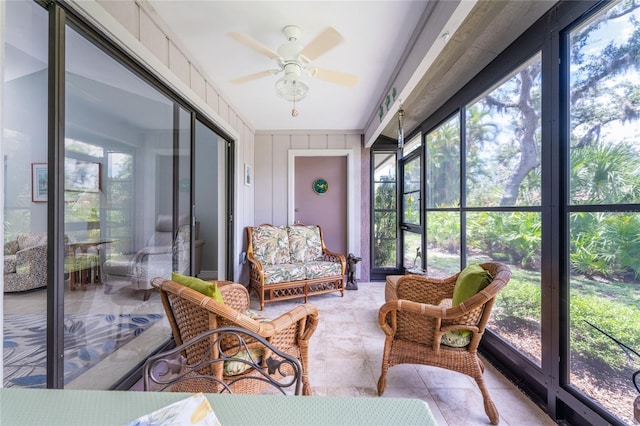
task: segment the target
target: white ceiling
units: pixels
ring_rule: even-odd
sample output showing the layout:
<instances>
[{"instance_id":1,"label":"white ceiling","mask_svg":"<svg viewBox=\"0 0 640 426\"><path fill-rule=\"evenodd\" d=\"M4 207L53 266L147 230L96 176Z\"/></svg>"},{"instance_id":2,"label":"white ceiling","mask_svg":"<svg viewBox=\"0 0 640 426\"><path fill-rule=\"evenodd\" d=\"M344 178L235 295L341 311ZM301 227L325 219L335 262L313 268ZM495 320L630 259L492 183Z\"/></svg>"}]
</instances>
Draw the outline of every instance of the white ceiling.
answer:
<instances>
[{"instance_id":1,"label":"white ceiling","mask_svg":"<svg viewBox=\"0 0 640 426\"><path fill-rule=\"evenodd\" d=\"M354 130L362 132L373 117L407 45L427 6L427 1L386 0L382 1L211 1L147 0L149 4L180 42L179 46L205 74L205 78L213 84L224 98L252 128L258 131L281 130ZM300 114L295 118L291 116L292 104L277 97L274 84L282 74L273 75L242 84L232 84L231 79L277 67L275 61L228 37L228 32L241 32L260 42L274 51L287 40L281 30L288 25L296 25L302 29L301 44L305 45L328 26L334 27L344 38L344 42L311 63L316 66L354 74L360 77L357 86L350 88L307 77L310 88L307 98L295 105Z\"/></svg>"}]
</instances>

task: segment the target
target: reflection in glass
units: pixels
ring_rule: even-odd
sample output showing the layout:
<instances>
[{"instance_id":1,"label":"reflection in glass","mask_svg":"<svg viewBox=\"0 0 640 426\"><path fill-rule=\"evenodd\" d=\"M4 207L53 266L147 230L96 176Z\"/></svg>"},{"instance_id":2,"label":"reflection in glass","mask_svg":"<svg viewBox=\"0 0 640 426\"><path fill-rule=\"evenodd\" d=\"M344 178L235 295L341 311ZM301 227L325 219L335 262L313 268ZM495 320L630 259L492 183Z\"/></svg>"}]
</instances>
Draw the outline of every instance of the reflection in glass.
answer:
<instances>
[{"instance_id":1,"label":"reflection in glass","mask_svg":"<svg viewBox=\"0 0 640 426\"><path fill-rule=\"evenodd\" d=\"M0 111L2 127L1 150L3 157L3 218L4 256L3 293L3 378L2 387L46 387L46 302L48 278L47 221L48 197L47 140L48 32L48 15L46 10L33 1L7 1L0 5L4 10L0 41L4 41L4 46L0 46L3 83Z\"/></svg>"},{"instance_id":2,"label":"reflection in glass","mask_svg":"<svg viewBox=\"0 0 640 426\"><path fill-rule=\"evenodd\" d=\"M226 170L225 161L226 141L197 119L195 129L195 149L194 153L195 163L195 213L196 227L194 261L194 269L193 274L205 279L221 279L225 278L224 267L224 262L218 262L219 250L223 256L225 249L225 223L226 199L224 195L226 186L226 174L220 172Z\"/></svg>"},{"instance_id":3,"label":"reflection in glass","mask_svg":"<svg viewBox=\"0 0 640 426\"><path fill-rule=\"evenodd\" d=\"M189 274L191 238L189 180L183 181L187 196L178 195L178 217L174 216L173 190L177 176L190 178L190 117L183 110L179 124L174 122L174 103L68 26L66 36L65 192L64 231L67 250L64 268L68 278L64 294L65 329L65 388L86 389L109 389L167 339L170 333L158 295L152 291L150 280L158 276L170 278L172 270ZM174 134L174 127L180 125L180 131Z\"/></svg>"},{"instance_id":4,"label":"reflection in glass","mask_svg":"<svg viewBox=\"0 0 640 426\"><path fill-rule=\"evenodd\" d=\"M541 205L541 176L540 153L541 129L540 119L541 109L541 61L539 53L513 73L510 77L491 92L466 109L466 183L467 193L466 206L483 207Z\"/></svg>"}]
</instances>

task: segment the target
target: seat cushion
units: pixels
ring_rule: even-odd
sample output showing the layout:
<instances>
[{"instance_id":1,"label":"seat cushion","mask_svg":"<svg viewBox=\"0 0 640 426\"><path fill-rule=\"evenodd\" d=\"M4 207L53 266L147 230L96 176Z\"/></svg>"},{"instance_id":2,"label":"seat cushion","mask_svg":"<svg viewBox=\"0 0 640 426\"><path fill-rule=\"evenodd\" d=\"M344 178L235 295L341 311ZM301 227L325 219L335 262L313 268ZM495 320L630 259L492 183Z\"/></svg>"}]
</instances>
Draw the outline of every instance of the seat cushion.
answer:
<instances>
[{"instance_id":1,"label":"seat cushion","mask_svg":"<svg viewBox=\"0 0 640 426\"><path fill-rule=\"evenodd\" d=\"M171 280L179 284L186 286L219 302L224 304L224 301L220 290L215 282L210 282L202 280L196 277L187 276L173 272L171 275Z\"/></svg>"},{"instance_id":2,"label":"seat cushion","mask_svg":"<svg viewBox=\"0 0 640 426\"><path fill-rule=\"evenodd\" d=\"M290 263L289 242L287 227L281 226L264 226L252 227L252 246L255 259L265 265L273 265L286 264Z\"/></svg>"},{"instance_id":3,"label":"seat cushion","mask_svg":"<svg viewBox=\"0 0 640 426\"><path fill-rule=\"evenodd\" d=\"M492 278L490 273L477 264L470 264L460 272L453 290L452 305L456 306L461 303L472 297L487 286L491 282Z\"/></svg>"},{"instance_id":4,"label":"seat cushion","mask_svg":"<svg viewBox=\"0 0 640 426\"><path fill-rule=\"evenodd\" d=\"M265 266L263 270L264 274L264 280L265 284L274 284L282 282L305 280L305 268L300 264L281 264L279 265L271 265Z\"/></svg>"},{"instance_id":5,"label":"seat cushion","mask_svg":"<svg viewBox=\"0 0 640 426\"><path fill-rule=\"evenodd\" d=\"M302 264L304 268L305 274L305 279L311 279L324 277L331 276L341 275L342 271L341 263L322 261L311 261L306 263Z\"/></svg>"},{"instance_id":6,"label":"seat cushion","mask_svg":"<svg viewBox=\"0 0 640 426\"><path fill-rule=\"evenodd\" d=\"M289 248L291 263L300 263L321 260L323 255L322 250L322 246L319 229L317 226L295 225L288 227Z\"/></svg>"}]
</instances>

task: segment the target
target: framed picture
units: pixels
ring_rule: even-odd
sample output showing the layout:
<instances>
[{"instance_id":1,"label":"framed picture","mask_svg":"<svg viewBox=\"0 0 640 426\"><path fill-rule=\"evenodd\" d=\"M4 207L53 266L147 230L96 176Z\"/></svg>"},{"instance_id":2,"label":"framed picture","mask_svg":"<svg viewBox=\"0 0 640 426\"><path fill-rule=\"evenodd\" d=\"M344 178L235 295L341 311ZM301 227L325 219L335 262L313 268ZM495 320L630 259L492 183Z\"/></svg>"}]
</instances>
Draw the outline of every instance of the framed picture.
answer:
<instances>
[{"instance_id":1,"label":"framed picture","mask_svg":"<svg viewBox=\"0 0 640 426\"><path fill-rule=\"evenodd\" d=\"M251 166L245 163L244 178L244 182L246 186L251 186L252 184L252 170Z\"/></svg>"},{"instance_id":2,"label":"framed picture","mask_svg":"<svg viewBox=\"0 0 640 426\"><path fill-rule=\"evenodd\" d=\"M101 189L101 164L99 163L86 161L66 157L65 160L65 191L90 192L99 192Z\"/></svg>"},{"instance_id":3,"label":"framed picture","mask_svg":"<svg viewBox=\"0 0 640 426\"><path fill-rule=\"evenodd\" d=\"M48 193L48 170L47 163L32 163L32 202L46 202Z\"/></svg>"}]
</instances>

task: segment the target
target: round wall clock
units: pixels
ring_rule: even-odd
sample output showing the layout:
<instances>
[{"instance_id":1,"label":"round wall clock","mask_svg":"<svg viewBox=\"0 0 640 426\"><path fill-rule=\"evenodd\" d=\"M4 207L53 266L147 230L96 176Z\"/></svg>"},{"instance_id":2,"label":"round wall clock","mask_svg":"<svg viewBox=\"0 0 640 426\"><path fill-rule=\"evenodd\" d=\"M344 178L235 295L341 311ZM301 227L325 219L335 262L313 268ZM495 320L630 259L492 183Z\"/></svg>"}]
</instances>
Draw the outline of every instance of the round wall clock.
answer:
<instances>
[{"instance_id":1,"label":"round wall clock","mask_svg":"<svg viewBox=\"0 0 640 426\"><path fill-rule=\"evenodd\" d=\"M327 192L328 190L328 183L325 179L319 178L320 179L316 179L313 183L313 190L318 194L323 194Z\"/></svg>"}]
</instances>

